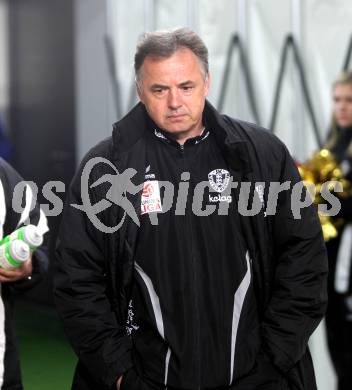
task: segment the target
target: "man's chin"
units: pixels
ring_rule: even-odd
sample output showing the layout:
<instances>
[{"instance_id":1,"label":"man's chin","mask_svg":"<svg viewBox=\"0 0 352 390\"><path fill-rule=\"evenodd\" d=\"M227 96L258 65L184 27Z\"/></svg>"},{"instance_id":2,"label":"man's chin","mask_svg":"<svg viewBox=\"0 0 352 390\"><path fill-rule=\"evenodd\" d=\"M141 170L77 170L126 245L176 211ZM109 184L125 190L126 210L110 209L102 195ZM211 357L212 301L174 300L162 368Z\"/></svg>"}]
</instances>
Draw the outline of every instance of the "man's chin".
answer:
<instances>
[{"instance_id":1,"label":"man's chin","mask_svg":"<svg viewBox=\"0 0 352 390\"><path fill-rule=\"evenodd\" d=\"M167 126L167 128L164 128L164 132L165 131L169 133L174 133L174 134L187 132L187 127L173 126Z\"/></svg>"}]
</instances>

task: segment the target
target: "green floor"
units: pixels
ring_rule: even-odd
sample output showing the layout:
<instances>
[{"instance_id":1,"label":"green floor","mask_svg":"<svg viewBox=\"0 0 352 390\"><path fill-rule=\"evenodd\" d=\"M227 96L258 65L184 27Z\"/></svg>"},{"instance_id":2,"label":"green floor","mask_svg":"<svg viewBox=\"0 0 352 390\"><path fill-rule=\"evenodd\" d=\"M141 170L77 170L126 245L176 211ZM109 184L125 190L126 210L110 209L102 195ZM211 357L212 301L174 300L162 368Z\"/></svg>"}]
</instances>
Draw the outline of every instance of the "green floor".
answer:
<instances>
[{"instance_id":1,"label":"green floor","mask_svg":"<svg viewBox=\"0 0 352 390\"><path fill-rule=\"evenodd\" d=\"M71 384L76 358L66 340L60 323L54 309L43 306L35 305L25 302L16 302L16 322L17 332L20 348L21 362L24 386L25 390L69 390Z\"/></svg>"}]
</instances>

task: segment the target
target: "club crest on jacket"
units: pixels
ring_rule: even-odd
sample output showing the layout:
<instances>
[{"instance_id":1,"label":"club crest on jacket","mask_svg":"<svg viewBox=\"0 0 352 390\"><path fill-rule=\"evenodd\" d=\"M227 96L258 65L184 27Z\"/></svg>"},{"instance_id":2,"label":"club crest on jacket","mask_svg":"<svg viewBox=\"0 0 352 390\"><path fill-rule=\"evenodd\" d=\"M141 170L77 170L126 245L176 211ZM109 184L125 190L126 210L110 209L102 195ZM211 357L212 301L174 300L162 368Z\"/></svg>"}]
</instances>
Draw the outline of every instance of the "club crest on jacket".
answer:
<instances>
[{"instance_id":1,"label":"club crest on jacket","mask_svg":"<svg viewBox=\"0 0 352 390\"><path fill-rule=\"evenodd\" d=\"M220 193L224 191L227 187L229 183L230 179L230 174L227 170L221 169L215 169L208 174L209 183L212 189Z\"/></svg>"}]
</instances>

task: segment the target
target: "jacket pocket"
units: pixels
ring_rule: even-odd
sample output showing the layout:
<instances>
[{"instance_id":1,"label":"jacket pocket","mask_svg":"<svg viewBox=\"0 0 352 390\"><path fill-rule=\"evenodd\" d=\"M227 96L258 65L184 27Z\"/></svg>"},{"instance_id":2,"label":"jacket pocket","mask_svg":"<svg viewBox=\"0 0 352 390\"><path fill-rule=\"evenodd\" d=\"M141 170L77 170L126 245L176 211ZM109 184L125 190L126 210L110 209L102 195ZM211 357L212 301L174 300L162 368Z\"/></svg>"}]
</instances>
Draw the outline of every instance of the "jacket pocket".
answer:
<instances>
[{"instance_id":1,"label":"jacket pocket","mask_svg":"<svg viewBox=\"0 0 352 390\"><path fill-rule=\"evenodd\" d=\"M123 374L122 381L121 381L119 390L130 390L139 389L138 382L138 376L133 367L132 367Z\"/></svg>"},{"instance_id":2,"label":"jacket pocket","mask_svg":"<svg viewBox=\"0 0 352 390\"><path fill-rule=\"evenodd\" d=\"M259 388L263 390L290 390L285 384L286 383L283 375L273 364L268 356L262 351L260 351L257 356L256 362L254 367L246 376L239 380L237 386L233 387L237 390L250 390L254 389Z\"/></svg>"}]
</instances>

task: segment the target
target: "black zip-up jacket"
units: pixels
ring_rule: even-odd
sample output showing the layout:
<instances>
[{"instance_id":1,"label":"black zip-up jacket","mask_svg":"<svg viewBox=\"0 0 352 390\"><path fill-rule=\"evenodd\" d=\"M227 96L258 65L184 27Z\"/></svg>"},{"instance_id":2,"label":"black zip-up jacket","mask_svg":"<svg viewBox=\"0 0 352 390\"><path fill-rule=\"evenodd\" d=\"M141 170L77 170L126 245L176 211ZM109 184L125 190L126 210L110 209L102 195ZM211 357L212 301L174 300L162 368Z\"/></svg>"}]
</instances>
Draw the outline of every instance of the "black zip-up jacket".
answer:
<instances>
[{"instance_id":1,"label":"black zip-up jacket","mask_svg":"<svg viewBox=\"0 0 352 390\"><path fill-rule=\"evenodd\" d=\"M206 128L200 136L188 139L182 146L166 133L157 129L152 123L146 134L146 172L141 206L140 227L134 259L135 274L128 319L133 345L135 370L146 380L156 382L162 387L189 389L198 388L218 388L238 381L253 369L260 346L260 333L252 278L251 261L241 231L234 188L231 192L231 169L218 145L214 130ZM163 209L157 214L152 214L161 204ZM157 219L157 224L153 225L151 218Z\"/></svg>"},{"instance_id":2,"label":"black zip-up jacket","mask_svg":"<svg viewBox=\"0 0 352 390\"><path fill-rule=\"evenodd\" d=\"M123 208L106 199L111 185L103 179L132 167L137 172L131 179L136 186L144 182L146 170L146 139L149 123L144 107L140 103L125 117L115 125L112 137L105 140L90 151L83 161L72 183L65 208L59 239L55 284L55 294L58 309L63 319L67 334L79 359L73 389L107 389L114 388L117 378L133 366L131 337L126 333L126 322L131 294L139 229L132 213L125 214ZM301 209L301 219L295 219L291 209L291 191L284 191L279 197L276 214L264 216L264 208L258 215L239 217L238 228L243 232L249 256L252 260L253 282L260 324L261 352L258 357L264 355L285 376L288 389L316 389L313 369L307 346L308 339L324 314L327 300L326 291L327 260L319 222L314 205ZM264 190L263 201L265 205L270 182L290 182L294 184L300 181L296 167L285 147L277 138L256 126L219 115L210 104L206 102L205 113L207 125L212 132L231 170L234 180L241 182L262 183ZM129 200L137 211L141 208L141 191L129 188L124 199ZM86 173L85 166L93 157L97 158L89 177L90 187L81 182L82 173ZM119 224L119 229L109 235L96 228L100 223L113 228ZM86 201L97 204L95 212ZM78 209L71 204L85 205ZM100 179L99 185L95 184Z\"/></svg>"}]
</instances>

